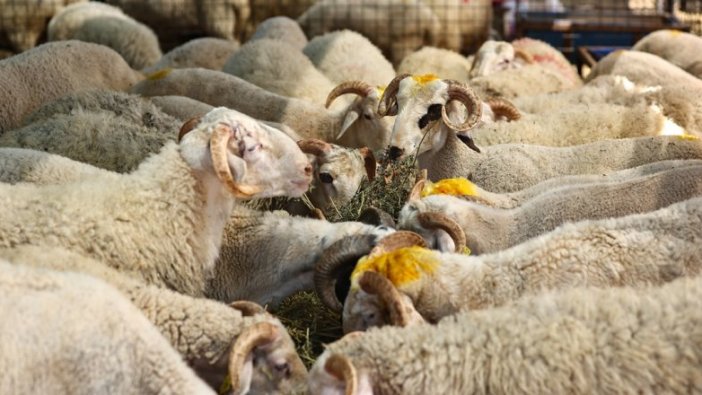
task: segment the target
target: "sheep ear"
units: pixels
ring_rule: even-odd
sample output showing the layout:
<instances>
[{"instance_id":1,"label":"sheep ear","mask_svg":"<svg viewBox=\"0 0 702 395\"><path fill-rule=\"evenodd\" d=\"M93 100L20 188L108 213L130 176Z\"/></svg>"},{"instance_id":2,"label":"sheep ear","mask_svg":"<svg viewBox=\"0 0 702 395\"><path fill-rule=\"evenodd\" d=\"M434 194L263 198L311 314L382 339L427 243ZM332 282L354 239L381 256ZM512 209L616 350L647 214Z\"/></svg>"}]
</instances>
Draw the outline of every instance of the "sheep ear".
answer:
<instances>
[{"instance_id":1,"label":"sheep ear","mask_svg":"<svg viewBox=\"0 0 702 395\"><path fill-rule=\"evenodd\" d=\"M201 115L189 119L183 124L179 132L179 134L177 138L177 142L181 141L182 137L195 128L200 122L203 116Z\"/></svg>"},{"instance_id":2,"label":"sheep ear","mask_svg":"<svg viewBox=\"0 0 702 395\"><path fill-rule=\"evenodd\" d=\"M349 111L346 115L345 117L342 125L341 130L337 136L336 135L336 140L339 140L356 120L360 117L359 116L358 112L354 111Z\"/></svg>"},{"instance_id":3,"label":"sheep ear","mask_svg":"<svg viewBox=\"0 0 702 395\"><path fill-rule=\"evenodd\" d=\"M408 204L410 202L416 201L421 199L421 193L426 183L426 179L419 179L411 190L407 200Z\"/></svg>"}]
</instances>

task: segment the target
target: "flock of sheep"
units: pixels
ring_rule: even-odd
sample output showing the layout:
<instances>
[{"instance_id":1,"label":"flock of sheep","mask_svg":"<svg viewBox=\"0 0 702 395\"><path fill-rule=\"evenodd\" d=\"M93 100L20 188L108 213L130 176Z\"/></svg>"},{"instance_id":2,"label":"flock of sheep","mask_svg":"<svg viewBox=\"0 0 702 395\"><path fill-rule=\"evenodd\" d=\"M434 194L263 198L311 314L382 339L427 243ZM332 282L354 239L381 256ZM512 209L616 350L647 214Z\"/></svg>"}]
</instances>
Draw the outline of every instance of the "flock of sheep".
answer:
<instances>
[{"instance_id":1,"label":"flock of sheep","mask_svg":"<svg viewBox=\"0 0 702 395\"><path fill-rule=\"evenodd\" d=\"M347 27L332 18L323 26L309 15L343 3L330 0L314 1L300 18L273 17L241 0L224 0L209 9L200 1L108 1L38 1L49 13L46 44L14 42L20 53L0 61L0 316L0 393L214 394L219 387L232 394L691 393L702 391L702 196L702 103L701 38L672 30L650 33L629 50L610 53L582 79L560 52L539 40L487 41L468 58L456 51L465 46L467 32L430 11L434 2L377 0L413 13L429 12L432 26L416 25L415 36L366 37L349 10ZM313 289L325 305L342 313L343 338L328 345L308 371L281 319L268 311L294 293ZM323 215L345 205L390 162L415 157L418 177L397 217L371 208L354 221L328 222ZM208 37L193 39L162 55L155 29L165 23L199 26ZM172 16L148 26L129 14ZM431 43L424 42L422 28L438 32ZM247 29L251 37L240 45L234 38ZM399 41L410 42L417 49L406 54Z\"/></svg>"}]
</instances>

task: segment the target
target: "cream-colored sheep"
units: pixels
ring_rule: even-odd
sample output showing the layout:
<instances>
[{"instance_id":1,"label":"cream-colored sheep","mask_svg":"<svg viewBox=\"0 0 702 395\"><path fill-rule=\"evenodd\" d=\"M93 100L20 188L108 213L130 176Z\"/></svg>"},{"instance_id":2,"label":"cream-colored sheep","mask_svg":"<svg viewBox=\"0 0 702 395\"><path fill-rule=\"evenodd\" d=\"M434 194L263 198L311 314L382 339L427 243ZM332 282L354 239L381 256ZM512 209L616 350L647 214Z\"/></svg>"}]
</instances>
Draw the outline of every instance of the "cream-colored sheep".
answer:
<instances>
[{"instance_id":1,"label":"cream-colored sheep","mask_svg":"<svg viewBox=\"0 0 702 395\"><path fill-rule=\"evenodd\" d=\"M437 47L426 46L416 51L411 53L406 56L399 65L397 70L397 74L411 74L415 75L432 74L439 76L441 78L465 82L469 80L469 75L472 65L463 55L457 52Z\"/></svg>"},{"instance_id":2,"label":"cream-colored sheep","mask_svg":"<svg viewBox=\"0 0 702 395\"><path fill-rule=\"evenodd\" d=\"M308 42L307 38L299 25L295 20L285 16L275 16L265 20L258 25L248 41L253 41L263 39L271 39L278 40L287 44L293 48L301 51L306 46ZM251 5L255 8L257 6ZM266 6L270 6L268 3Z\"/></svg>"},{"instance_id":3,"label":"cream-colored sheep","mask_svg":"<svg viewBox=\"0 0 702 395\"><path fill-rule=\"evenodd\" d=\"M669 30L665 29L652 32L640 39L632 48L632 50L646 52L656 55L672 63L698 78L702 77L702 59L699 58L702 51L702 39L697 35L676 30Z\"/></svg>"},{"instance_id":4,"label":"cream-colored sheep","mask_svg":"<svg viewBox=\"0 0 702 395\"><path fill-rule=\"evenodd\" d=\"M203 37L190 40L179 46L172 49L161 57L156 63L149 67L143 69L143 72L148 75L164 69L173 68L204 68L214 70L221 70L223 66L229 57L238 50L240 46L238 41L221 38L211 37Z\"/></svg>"}]
</instances>

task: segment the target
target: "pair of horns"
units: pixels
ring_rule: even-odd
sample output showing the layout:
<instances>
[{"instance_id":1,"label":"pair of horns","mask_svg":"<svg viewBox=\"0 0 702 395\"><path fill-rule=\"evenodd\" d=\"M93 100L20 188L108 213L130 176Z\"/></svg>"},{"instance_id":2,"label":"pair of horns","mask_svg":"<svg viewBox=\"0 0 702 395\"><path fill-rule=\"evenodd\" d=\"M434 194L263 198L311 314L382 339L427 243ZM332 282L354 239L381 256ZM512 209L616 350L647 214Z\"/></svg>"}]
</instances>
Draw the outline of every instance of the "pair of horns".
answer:
<instances>
[{"instance_id":1,"label":"pair of horns","mask_svg":"<svg viewBox=\"0 0 702 395\"><path fill-rule=\"evenodd\" d=\"M446 105L442 106L442 118L444 123L453 130L458 131L466 131L472 128L481 119L482 113L481 101L478 97L467 85L455 80L444 79L443 81L448 85L447 90L448 102L454 100L461 102L466 108L468 112L468 116L463 123L457 124L450 119L446 110ZM399 110L397 100L397 95L401 81L412 75L408 74L400 74L393 79L388 85L380 99L379 103L378 112L381 116L393 116L398 114Z\"/></svg>"},{"instance_id":2,"label":"pair of horns","mask_svg":"<svg viewBox=\"0 0 702 395\"><path fill-rule=\"evenodd\" d=\"M233 127L226 123L221 122L216 124L210 138L210 153L215 173L219 179L236 198L249 198L261 190L257 187L249 185L239 184L234 180L227 158L229 141L233 138L234 132ZM180 142L185 135L197 127L201 123L202 116L198 116L190 119L184 123L179 132L177 141Z\"/></svg>"},{"instance_id":3,"label":"pair of horns","mask_svg":"<svg viewBox=\"0 0 702 395\"><path fill-rule=\"evenodd\" d=\"M297 142L302 152L319 157L327 154L332 151L333 147L330 143L317 139L304 139ZM377 165L375 157L372 151L367 147L361 147L359 152L364 161L364 167L368 178L371 182L375 178Z\"/></svg>"},{"instance_id":4,"label":"pair of horns","mask_svg":"<svg viewBox=\"0 0 702 395\"><path fill-rule=\"evenodd\" d=\"M336 86L328 95L325 103L325 107L329 108L333 101L338 97L345 94L351 93L356 94L360 96L365 97L373 93L374 89L371 85L364 81L356 80L346 81Z\"/></svg>"}]
</instances>

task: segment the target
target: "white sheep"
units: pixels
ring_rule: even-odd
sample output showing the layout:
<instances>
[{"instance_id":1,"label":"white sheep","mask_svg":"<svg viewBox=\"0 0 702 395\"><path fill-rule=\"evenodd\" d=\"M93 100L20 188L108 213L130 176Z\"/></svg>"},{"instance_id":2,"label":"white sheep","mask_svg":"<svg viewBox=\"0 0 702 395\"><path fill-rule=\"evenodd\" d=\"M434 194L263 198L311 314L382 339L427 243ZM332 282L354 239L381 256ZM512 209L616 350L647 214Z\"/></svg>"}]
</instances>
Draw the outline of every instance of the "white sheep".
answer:
<instances>
[{"instance_id":1,"label":"white sheep","mask_svg":"<svg viewBox=\"0 0 702 395\"><path fill-rule=\"evenodd\" d=\"M202 115L212 110L214 106L185 96L173 95L166 95L164 96L156 96L150 97L150 101L163 111L165 113L170 115L183 122Z\"/></svg>"},{"instance_id":2,"label":"white sheep","mask_svg":"<svg viewBox=\"0 0 702 395\"><path fill-rule=\"evenodd\" d=\"M639 40L636 43L631 49L635 51L647 52L658 56L681 68L687 72L699 78L702 77L702 61L699 57L702 50L702 39L697 35L676 30L661 29L650 33Z\"/></svg>"},{"instance_id":3,"label":"white sheep","mask_svg":"<svg viewBox=\"0 0 702 395\"><path fill-rule=\"evenodd\" d=\"M0 79L5 88L0 95L0 99L4 104L0 109L0 134L19 126L19 121L46 102L70 93L79 91L100 89L124 91L144 77L130 67L121 56L111 49L101 45L70 40L47 43L19 55L0 61Z\"/></svg>"},{"instance_id":4,"label":"white sheep","mask_svg":"<svg viewBox=\"0 0 702 395\"><path fill-rule=\"evenodd\" d=\"M0 8L3 12L0 21L0 36L5 36L13 50L19 52L27 51L35 46L41 36L46 30L46 21L58 12L64 7L74 3L88 1L86 0L0 0Z\"/></svg>"},{"instance_id":5,"label":"white sheep","mask_svg":"<svg viewBox=\"0 0 702 395\"><path fill-rule=\"evenodd\" d=\"M699 343L702 293L702 279L682 279L660 287L639 289L625 288L608 289L580 288L546 293L524 298L504 307L481 311L463 312L444 319L436 325L421 324L405 328L388 327L350 335L329 345L310 371L309 389L312 394L417 394L438 393L447 394L488 393L683 393L700 391L699 366L702 361L702 350Z\"/></svg>"},{"instance_id":6,"label":"white sheep","mask_svg":"<svg viewBox=\"0 0 702 395\"><path fill-rule=\"evenodd\" d=\"M249 2L245 0L225 0L212 2L205 0L183 0L176 2L169 0L107 0L106 3L117 6L129 15L153 28L162 42L182 42L181 37L194 32L199 32L203 35L232 40L239 39L243 33L251 12Z\"/></svg>"},{"instance_id":7,"label":"white sheep","mask_svg":"<svg viewBox=\"0 0 702 395\"><path fill-rule=\"evenodd\" d=\"M221 70L227 59L240 48L239 41L213 37L203 37L190 40L172 49L161 57L155 64L142 70L147 75L152 74L162 69L175 68L195 68L199 67L214 70Z\"/></svg>"},{"instance_id":8,"label":"white sheep","mask_svg":"<svg viewBox=\"0 0 702 395\"><path fill-rule=\"evenodd\" d=\"M215 392L199 379L160 333L126 298L107 283L87 275L14 265L4 259L0 259L0 287L4 296L0 302L2 340L0 344L0 363L3 373L0 377L0 393L27 393L31 392L77 394L112 393L129 394L214 394Z\"/></svg>"},{"instance_id":9,"label":"white sheep","mask_svg":"<svg viewBox=\"0 0 702 395\"><path fill-rule=\"evenodd\" d=\"M244 199L282 195L300 196L308 189L312 169L307 158L292 140L280 131L261 124L239 112L224 108L215 108L189 131L184 130L179 144L170 142L131 173L115 177L85 180L67 184L42 186L23 185L2 186L3 214L0 245L6 247L27 244L42 244L62 246L102 261L113 267L126 270L138 270L145 281L197 296L202 294L206 280L211 273L219 251L223 231L235 198ZM43 214L38 222L37 209Z\"/></svg>"},{"instance_id":10,"label":"white sheep","mask_svg":"<svg viewBox=\"0 0 702 395\"><path fill-rule=\"evenodd\" d=\"M403 229L415 231L422 235L429 244L435 246L441 242L441 229L420 220L424 213L432 213L431 217L440 216L460 227L466 233L466 244L473 254L482 254L505 249L552 230L564 223L618 217L656 210L677 202L702 195L702 166L689 165L670 168L650 174L615 182L568 185L548 190L535 196L512 209L502 209L489 207L453 196L440 194L425 197L413 196L403 208L398 219L398 226Z\"/></svg>"},{"instance_id":11,"label":"white sheep","mask_svg":"<svg viewBox=\"0 0 702 395\"><path fill-rule=\"evenodd\" d=\"M395 77L395 71L392 64L388 61L379 48L372 43L369 39L354 31L344 29L326 33L312 38L302 51L311 61L317 69L323 73L333 82L337 84L352 80L364 81L373 86L384 86Z\"/></svg>"},{"instance_id":12,"label":"white sheep","mask_svg":"<svg viewBox=\"0 0 702 395\"><path fill-rule=\"evenodd\" d=\"M293 19L286 16L274 16L266 19L258 25L248 41L253 41L263 39L272 39L281 41L298 50L302 50L308 44L308 40L298 23ZM252 12L256 6L252 4ZM266 6L271 6L267 4Z\"/></svg>"},{"instance_id":13,"label":"white sheep","mask_svg":"<svg viewBox=\"0 0 702 395\"><path fill-rule=\"evenodd\" d=\"M360 3L344 0L323 0L317 2L305 11L297 20L309 39L334 30L347 29L355 31L365 36L374 44L379 47L393 64L398 64L407 54L424 45L436 45L440 38L441 24L437 15L428 5L418 0L376 0ZM367 17L374 14L373 18Z\"/></svg>"},{"instance_id":14,"label":"white sheep","mask_svg":"<svg viewBox=\"0 0 702 395\"><path fill-rule=\"evenodd\" d=\"M111 48L120 54L132 68L139 70L156 63L162 55L158 39L152 30L147 26L124 14L119 8L98 2L88 2L71 5L58 12L50 21L48 27L48 41L67 40L72 39L104 45Z\"/></svg>"},{"instance_id":15,"label":"white sheep","mask_svg":"<svg viewBox=\"0 0 702 395\"><path fill-rule=\"evenodd\" d=\"M437 47L425 46L419 50L411 53L406 56L399 65L397 69L397 74L412 74L416 75L433 74L445 79L455 80L464 82L469 80L469 75L472 65L463 55L457 52Z\"/></svg>"},{"instance_id":16,"label":"white sheep","mask_svg":"<svg viewBox=\"0 0 702 395\"><path fill-rule=\"evenodd\" d=\"M315 138L349 147L360 148L366 146L373 150L383 149L389 140L390 120L377 116L376 109L381 92L366 83L359 81L351 81L337 86L328 96L327 102L331 103L337 97L350 92L359 96L347 109L330 111L303 100L276 95L237 77L222 72L200 69L175 69L156 73L131 88L131 92L145 96L182 95L215 106L226 106L242 112L257 119L281 123L290 127L303 138Z\"/></svg>"}]
</instances>

